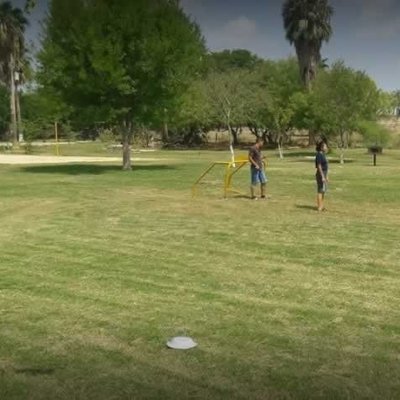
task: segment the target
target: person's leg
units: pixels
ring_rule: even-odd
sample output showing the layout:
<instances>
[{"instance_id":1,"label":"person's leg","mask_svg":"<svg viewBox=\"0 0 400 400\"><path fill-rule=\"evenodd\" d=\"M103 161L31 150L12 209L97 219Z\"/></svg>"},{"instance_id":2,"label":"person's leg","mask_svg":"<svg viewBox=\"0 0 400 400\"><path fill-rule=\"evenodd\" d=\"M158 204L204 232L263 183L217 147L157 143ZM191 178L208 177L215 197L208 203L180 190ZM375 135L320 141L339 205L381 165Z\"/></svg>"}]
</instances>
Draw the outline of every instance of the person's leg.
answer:
<instances>
[{"instance_id":1,"label":"person's leg","mask_svg":"<svg viewBox=\"0 0 400 400\"><path fill-rule=\"evenodd\" d=\"M322 211L323 207L323 193L318 192L317 197L317 209L318 211Z\"/></svg>"},{"instance_id":2,"label":"person's leg","mask_svg":"<svg viewBox=\"0 0 400 400\"><path fill-rule=\"evenodd\" d=\"M321 207L322 211L326 211L326 209L324 205L325 195L325 190L322 194L322 198Z\"/></svg>"},{"instance_id":3,"label":"person's leg","mask_svg":"<svg viewBox=\"0 0 400 400\"><path fill-rule=\"evenodd\" d=\"M267 179L265 174L263 170L259 171L260 189L261 194L261 198L266 198L266 185Z\"/></svg>"},{"instance_id":4,"label":"person's leg","mask_svg":"<svg viewBox=\"0 0 400 400\"><path fill-rule=\"evenodd\" d=\"M251 185L250 187L251 199L257 199L256 195L255 195L258 183L259 183L258 172L256 169L251 168Z\"/></svg>"},{"instance_id":5,"label":"person's leg","mask_svg":"<svg viewBox=\"0 0 400 400\"><path fill-rule=\"evenodd\" d=\"M323 207L324 186L324 183L319 175L316 176L317 188L317 209L318 211L322 211Z\"/></svg>"},{"instance_id":6,"label":"person's leg","mask_svg":"<svg viewBox=\"0 0 400 400\"><path fill-rule=\"evenodd\" d=\"M266 197L266 183L261 183L261 197L264 198Z\"/></svg>"},{"instance_id":7,"label":"person's leg","mask_svg":"<svg viewBox=\"0 0 400 400\"><path fill-rule=\"evenodd\" d=\"M251 198L254 199L256 198L255 193L256 189L256 185L251 184L253 185L250 186Z\"/></svg>"}]
</instances>

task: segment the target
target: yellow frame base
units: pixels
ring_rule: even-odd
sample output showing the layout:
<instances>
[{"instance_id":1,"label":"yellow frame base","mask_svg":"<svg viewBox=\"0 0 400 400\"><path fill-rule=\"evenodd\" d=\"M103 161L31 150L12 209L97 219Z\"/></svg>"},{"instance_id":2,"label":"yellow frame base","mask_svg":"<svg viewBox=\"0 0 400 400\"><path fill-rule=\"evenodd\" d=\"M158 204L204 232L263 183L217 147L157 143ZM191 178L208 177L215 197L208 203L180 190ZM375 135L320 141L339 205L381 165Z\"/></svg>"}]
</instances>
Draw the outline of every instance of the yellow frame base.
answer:
<instances>
[{"instance_id":1,"label":"yellow frame base","mask_svg":"<svg viewBox=\"0 0 400 400\"><path fill-rule=\"evenodd\" d=\"M192 187L192 197L196 196L199 183L203 180L203 179L215 166L220 165L225 166L224 185L223 190L224 198L228 197L228 193L232 193L243 194L243 193L236 190L232 187L232 180L234 175L242 168L249 163L248 159L240 158L233 161L220 161L211 163L209 166L200 176L195 182Z\"/></svg>"}]
</instances>

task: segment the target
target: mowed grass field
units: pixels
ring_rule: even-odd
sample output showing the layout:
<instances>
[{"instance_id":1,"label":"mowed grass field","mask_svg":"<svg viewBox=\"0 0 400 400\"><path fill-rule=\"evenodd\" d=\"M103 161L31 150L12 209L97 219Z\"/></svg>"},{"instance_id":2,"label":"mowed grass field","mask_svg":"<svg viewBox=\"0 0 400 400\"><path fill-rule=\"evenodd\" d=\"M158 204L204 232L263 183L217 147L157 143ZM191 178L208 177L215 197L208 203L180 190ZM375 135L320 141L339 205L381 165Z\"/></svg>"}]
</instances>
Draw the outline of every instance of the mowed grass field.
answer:
<instances>
[{"instance_id":1,"label":"mowed grass field","mask_svg":"<svg viewBox=\"0 0 400 400\"><path fill-rule=\"evenodd\" d=\"M347 154L354 161L343 165L331 163L330 187L326 205L329 212L318 214L314 209L315 191L313 162L292 151L283 161L267 151L270 200L254 202L242 196L222 200L221 171L210 176L207 185L201 185L197 198L191 198L190 185L211 161L229 159L228 152L157 152L139 155L152 160L137 162L132 172L121 172L119 165L0 166L0 400L81 399L400 399L400 151L385 151L374 168L364 149ZM166 339L181 334L193 336L199 347L184 353L166 349ZM235 179L236 186L248 191L248 168Z\"/></svg>"}]
</instances>

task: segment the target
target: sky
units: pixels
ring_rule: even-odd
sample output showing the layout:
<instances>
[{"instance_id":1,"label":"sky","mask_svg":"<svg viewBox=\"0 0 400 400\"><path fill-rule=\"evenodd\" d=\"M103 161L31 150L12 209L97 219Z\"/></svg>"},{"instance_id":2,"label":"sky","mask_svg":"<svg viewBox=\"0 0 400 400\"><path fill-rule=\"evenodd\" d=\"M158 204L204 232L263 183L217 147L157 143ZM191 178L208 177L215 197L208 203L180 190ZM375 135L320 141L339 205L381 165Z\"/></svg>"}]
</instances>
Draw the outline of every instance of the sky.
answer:
<instances>
[{"instance_id":1,"label":"sky","mask_svg":"<svg viewBox=\"0 0 400 400\"><path fill-rule=\"evenodd\" d=\"M379 87L385 90L400 90L400 0L329 0L335 11L332 21L333 35L329 43L323 45L322 57L328 59L328 63L341 59L349 66L365 71L375 80ZM285 38L281 14L283 0L181 0L182 7L199 25L205 38L209 50L214 51L239 48L247 49L264 58L273 59L285 58L295 54L294 49ZM30 25L27 31L28 39L35 40L39 36L40 24L46 13L48 0L37 0L37 6L32 15ZM13 5L20 6L24 4L24 0L12 0Z\"/></svg>"}]
</instances>

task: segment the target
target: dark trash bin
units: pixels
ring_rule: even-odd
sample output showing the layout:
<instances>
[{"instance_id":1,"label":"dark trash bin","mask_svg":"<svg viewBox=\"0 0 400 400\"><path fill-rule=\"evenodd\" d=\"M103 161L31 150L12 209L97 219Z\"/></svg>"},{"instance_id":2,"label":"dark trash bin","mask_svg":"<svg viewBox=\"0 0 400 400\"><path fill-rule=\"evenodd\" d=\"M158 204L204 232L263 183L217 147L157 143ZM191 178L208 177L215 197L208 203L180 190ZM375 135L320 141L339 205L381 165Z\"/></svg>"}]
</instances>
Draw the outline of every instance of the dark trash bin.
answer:
<instances>
[{"instance_id":1,"label":"dark trash bin","mask_svg":"<svg viewBox=\"0 0 400 400\"><path fill-rule=\"evenodd\" d=\"M368 147L368 152L373 155L373 165L376 166L376 162L377 154L382 154L383 150L382 146L375 145Z\"/></svg>"}]
</instances>

